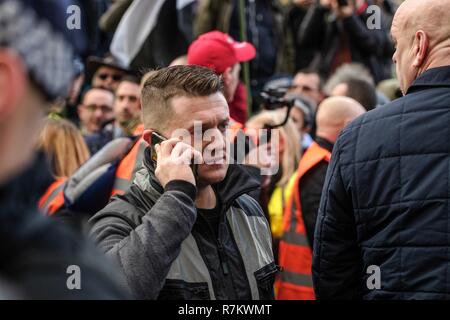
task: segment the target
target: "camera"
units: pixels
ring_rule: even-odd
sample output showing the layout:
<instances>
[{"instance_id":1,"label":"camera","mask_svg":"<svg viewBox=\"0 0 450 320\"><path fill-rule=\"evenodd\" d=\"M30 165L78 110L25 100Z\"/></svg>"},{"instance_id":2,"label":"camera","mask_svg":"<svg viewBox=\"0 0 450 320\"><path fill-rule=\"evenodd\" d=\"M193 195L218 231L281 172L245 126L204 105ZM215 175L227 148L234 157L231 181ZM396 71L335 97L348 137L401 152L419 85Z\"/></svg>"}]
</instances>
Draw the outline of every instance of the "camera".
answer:
<instances>
[{"instance_id":1,"label":"camera","mask_svg":"<svg viewBox=\"0 0 450 320\"><path fill-rule=\"evenodd\" d=\"M284 125L288 121L291 109L294 107L301 109L304 115L304 128L311 128L314 121L313 108L309 100L297 94L288 93L289 87L270 87L265 90L260 94L262 102L263 109L268 110L274 110L283 108L287 107L286 117L282 123L270 126L264 129L276 128Z\"/></svg>"}]
</instances>

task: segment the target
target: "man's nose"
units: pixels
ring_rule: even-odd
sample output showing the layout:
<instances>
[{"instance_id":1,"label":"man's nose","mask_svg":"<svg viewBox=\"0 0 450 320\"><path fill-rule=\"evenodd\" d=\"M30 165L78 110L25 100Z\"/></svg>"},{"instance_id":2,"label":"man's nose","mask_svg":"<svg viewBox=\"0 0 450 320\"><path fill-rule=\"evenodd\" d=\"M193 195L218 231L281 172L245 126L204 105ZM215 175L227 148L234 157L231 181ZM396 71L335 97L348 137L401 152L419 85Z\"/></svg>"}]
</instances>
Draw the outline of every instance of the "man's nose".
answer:
<instances>
[{"instance_id":1,"label":"man's nose","mask_svg":"<svg viewBox=\"0 0 450 320\"><path fill-rule=\"evenodd\" d=\"M102 110L100 109L102 108L97 108L94 113L94 115L97 119L102 118L104 114Z\"/></svg>"},{"instance_id":2,"label":"man's nose","mask_svg":"<svg viewBox=\"0 0 450 320\"><path fill-rule=\"evenodd\" d=\"M217 133L216 131L211 140L212 141L207 141L204 147L206 147L210 149L217 149L215 150L225 149L226 145L225 137L218 131Z\"/></svg>"},{"instance_id":3,"label":"man's nose","mask_svg":"<svg viewBox=\"0 0 450 320\"><path fill-rule=\"evenodd\" d=\"M105 86L108 88L112 88L112 85L113 87L115 81L114 81L112 77L108 77L105 81Z\"/></svg>"}]
</instances>

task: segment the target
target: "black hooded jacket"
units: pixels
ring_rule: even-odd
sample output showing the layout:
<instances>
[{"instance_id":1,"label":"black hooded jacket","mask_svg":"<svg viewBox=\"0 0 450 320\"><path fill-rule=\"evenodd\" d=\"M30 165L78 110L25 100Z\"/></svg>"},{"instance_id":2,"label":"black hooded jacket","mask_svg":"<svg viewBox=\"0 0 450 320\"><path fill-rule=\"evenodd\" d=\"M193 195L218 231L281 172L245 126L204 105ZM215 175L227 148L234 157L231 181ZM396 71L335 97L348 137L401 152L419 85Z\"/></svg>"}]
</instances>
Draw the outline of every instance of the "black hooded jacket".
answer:
<instances>
[{"instance_id":1,"label":"black hooded jacket","mask_svg":"<svg viewBox=\"0 0 450 320\"><path fill-rule=\"evenodd\" d=\"M230 165L226 178L218 184L212 186L217 196L219 205L215 210L218 215L218 229L215 233L207 219L207 214L199 214L194 202L196 195L196 187L185 181L177 180L169 182L164 191L156 179L148 150L144 159L145 167L137 173L135 181L123 196L114 197L110 204L91 218L92 228L91 233L98 245L109 255L118 260L127 279L126 286L130 288L135 298L145 299L273 299L273 287L274 277L277 270L273 260L270 229L261 209L257 202L246 194L259 187L258 181L254 180L238 166Z\"/></svg>"}]
</instances>

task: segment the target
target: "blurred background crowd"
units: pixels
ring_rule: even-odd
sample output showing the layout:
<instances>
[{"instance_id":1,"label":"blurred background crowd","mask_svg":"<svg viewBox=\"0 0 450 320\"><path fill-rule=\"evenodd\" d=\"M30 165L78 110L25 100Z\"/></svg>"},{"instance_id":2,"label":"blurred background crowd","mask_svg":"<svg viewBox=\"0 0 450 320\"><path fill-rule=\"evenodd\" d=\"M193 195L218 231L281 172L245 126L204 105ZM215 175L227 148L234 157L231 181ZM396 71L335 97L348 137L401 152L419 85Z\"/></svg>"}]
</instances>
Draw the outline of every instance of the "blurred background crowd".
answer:
<instances>
[{"instance_id":1,"label":"blurred background crowd","mask_svg":"<svg viewBox=\"0 0 450 320\"><path fill-rule=\"evenodd\" d=\"M49 118L42 133L40 146L51 156L56 183L47 190L47 195L54 194L79 167L111 141L120 138L133 138L142 133L140 94L142 77L151 69L183 64L197 64L212 68L223 77L232 120L231 127L235 129L277 127L286 143L280 158L282 165L279 174L266 183L266 193L261 200L268 216L272 210L272 228L277 239L281 236L281 223L284 200L270 201L273 194L278 194L277 187L286 188L297 169L301 154L320 137L321 132L338 127L337 133L349 120L344 112L324 110L322 118L317 119L320 104L328 97L341 96L355 99L366 112L402 96L392 62L394 48L390 35L390 27L394 13L401 1L387 0L352 0L342 4L336 0L215 0L162 0L158 1L126 0L96 0L91 2L88 18L91 28L88 52L83 56L78 56L74 62L76 73L68 98L53 103ZM227 43L251 43L234 61ZM46 195L41 201L42 207L52 214L63 200L55 207ZM322 133L323 139L330 149L336 138ZM291 105L288 121L284 122L286 105ZM320 199L320 187L315 191L316 201ZM125 151L121 151L115 156L119 159Z\"/></svg>"},{"instance_id":2,"label":"blurred background crowd","mask_svg":"<svg viewBox=\"0 0 450 320\"><path fill-rule=\"evenodd\" d=\"M231 120L230 127L238 136L250 129L272 128L280 133L279 170L275 175L261 178L261 192L256 196L269 221L274 241L274 253L280 264L289 267L289 253L284 249L293 240L285 236L290 229L288 211L296 212L292 199L300 199L308 243L312 244L317 213L331 151L341 130L356 117L402 96L392 62L394 47L390 34L392 19L402 0L177 0L92 0L87 17L90 30L87 53L73 61L76 74L68 96L53 103L39 139L39 147L50 159L53 181L40 198L39 205L46 215L65 220L79 230L83 230L86 221L105 206L112 195L123 194L132 181L141 162L146 144L142 139L141 90L149 70L168 66L194 64L212 68L224 80L224 94L229 106ZM319 158L300 167L299 163L308 150ZM285 289L283 298L314 298L308 295L297 296ZM290 279L281 279L280 291Z\"/></svg>"}]
</instances>

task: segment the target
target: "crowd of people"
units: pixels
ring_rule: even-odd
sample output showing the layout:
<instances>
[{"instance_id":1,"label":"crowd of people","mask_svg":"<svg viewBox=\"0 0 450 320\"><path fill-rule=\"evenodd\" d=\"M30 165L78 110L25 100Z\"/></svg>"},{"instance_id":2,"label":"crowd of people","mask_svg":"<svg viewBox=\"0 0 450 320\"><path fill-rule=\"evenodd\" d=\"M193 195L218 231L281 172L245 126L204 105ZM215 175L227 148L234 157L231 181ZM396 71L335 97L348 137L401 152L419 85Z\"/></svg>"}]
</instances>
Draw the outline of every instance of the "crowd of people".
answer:
<instances>
[{"instance_id":1,"label":"crowd of people","mask_svg":"<svg viewBox=\"0 0 450 320\"><path fill-rule=\"evenodd\" d=\"M68 28L65 18L72 1L0 0L0 185L0 285L0 298L217 300L412 299L449 299L448 252L450 245L449 203L450 123L450 49L450 0L231 0L79 0L82 26L75 30ZM82 291L68 285L68 267L80 268Z\"/></svg>"}]
</instances>

